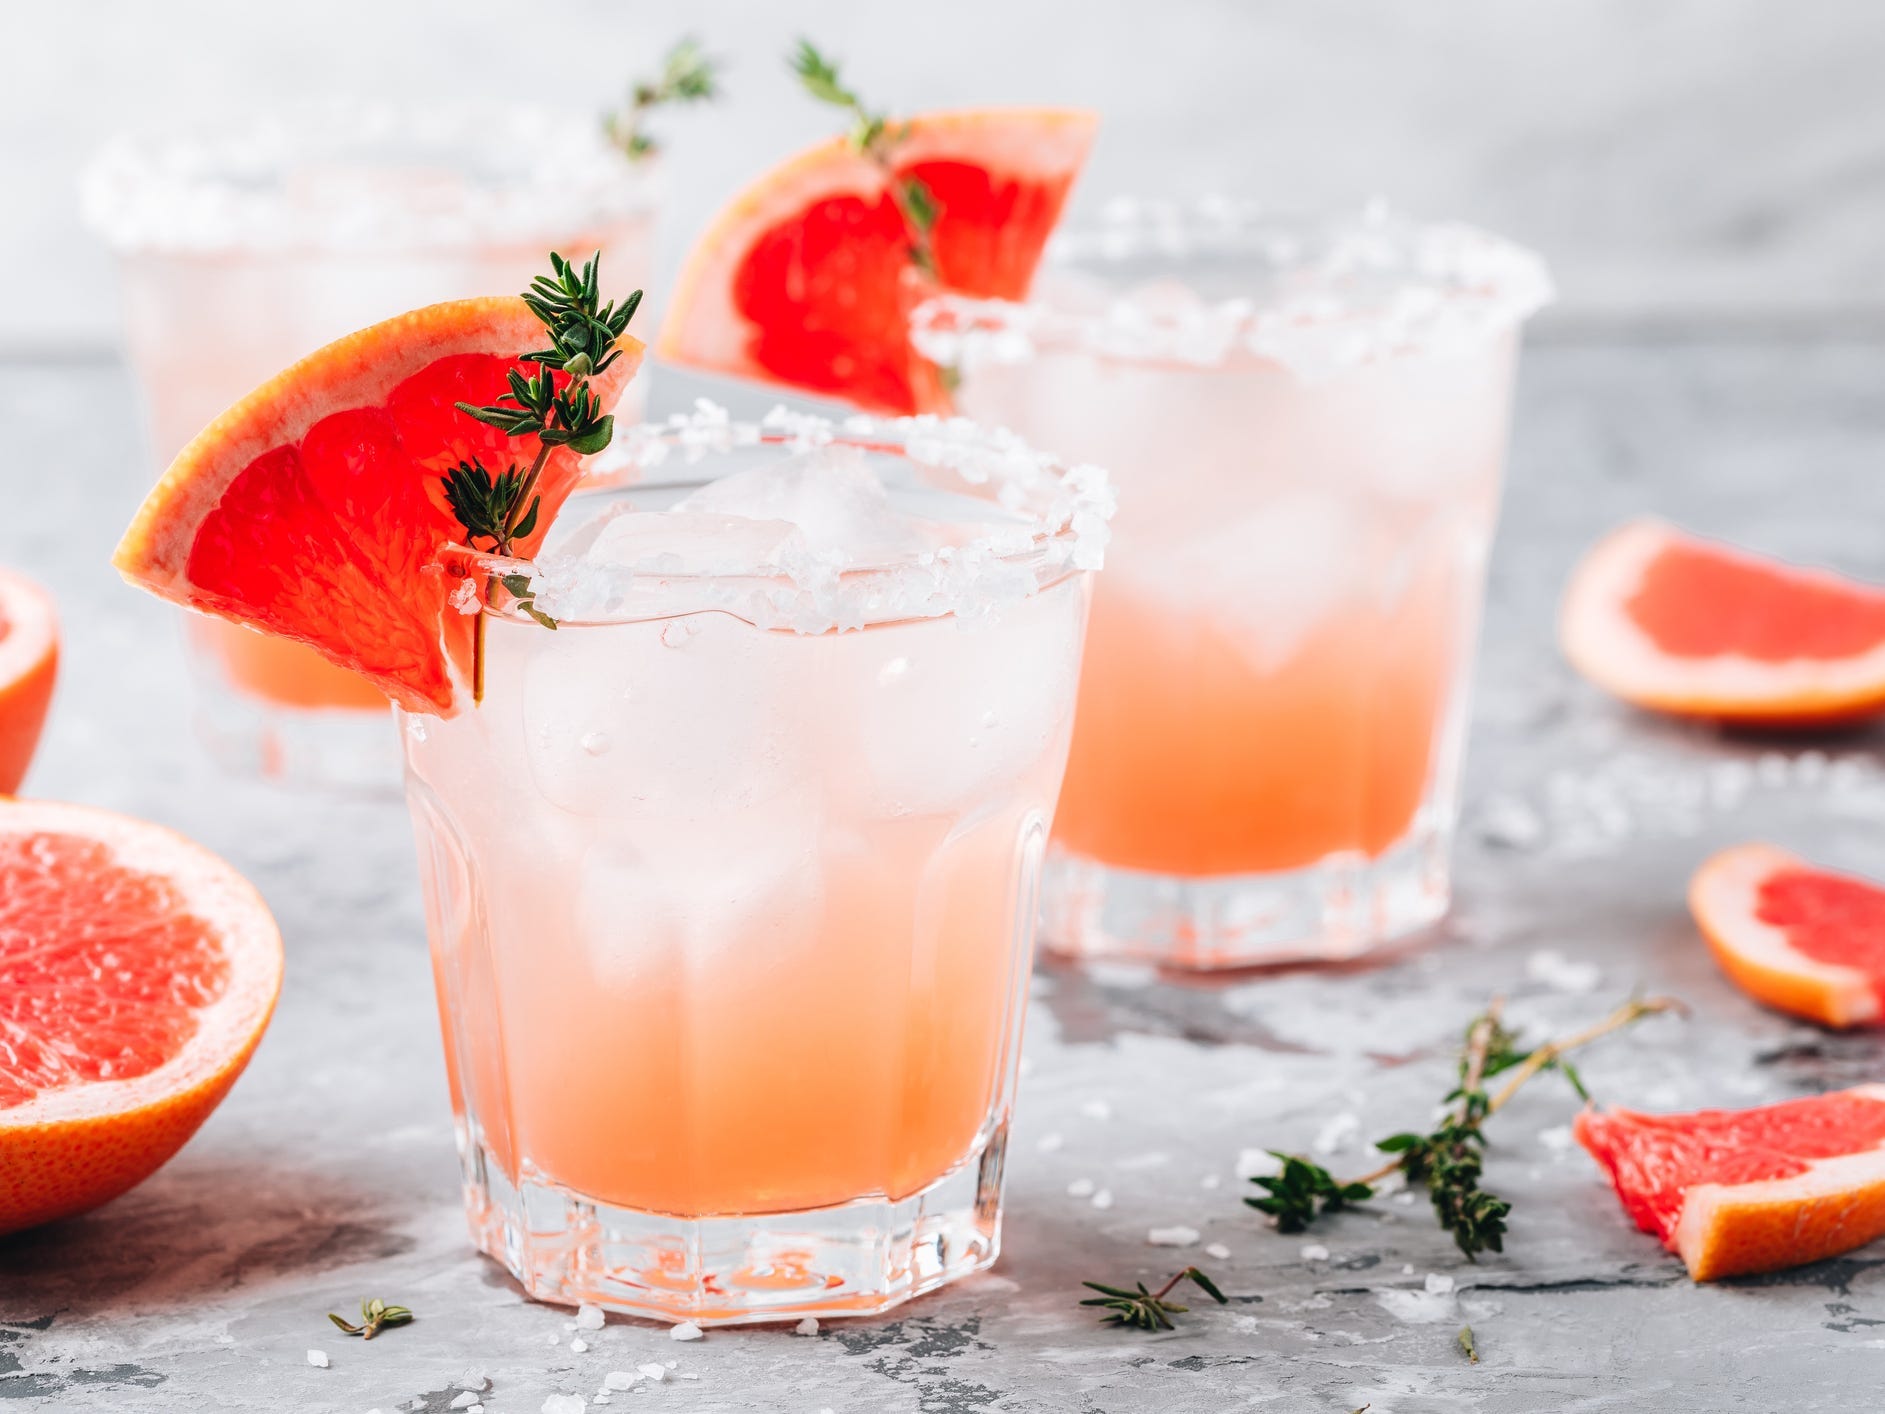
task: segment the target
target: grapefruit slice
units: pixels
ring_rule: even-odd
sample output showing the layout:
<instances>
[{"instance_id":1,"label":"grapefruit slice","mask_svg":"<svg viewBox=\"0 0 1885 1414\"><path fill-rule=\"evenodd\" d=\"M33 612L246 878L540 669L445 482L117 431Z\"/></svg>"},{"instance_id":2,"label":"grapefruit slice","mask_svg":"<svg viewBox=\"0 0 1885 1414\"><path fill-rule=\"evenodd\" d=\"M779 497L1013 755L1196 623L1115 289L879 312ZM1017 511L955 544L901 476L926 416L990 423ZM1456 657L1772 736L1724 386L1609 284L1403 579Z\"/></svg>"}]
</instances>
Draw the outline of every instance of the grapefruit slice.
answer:
<instances>
[{"instance_id":1,"label":"grapefruit slice","mask_svg":"<svg viewBox=\"0 0 1885 1414\"><path fill-rule=\"evenodd\" d=\"M58 636L56 613L50 596L29 578L0 568L0 796L17 791L35 751L49 705L57 670Z\"/></svg>"},{"instance_id":2,"label":"grapefruit slice","mask_svg":"<svg viewBox=\"0 0 1885 1414\"><path fill-rule=\"evenodd\" d=\"M1782 849L1757 843L1730 848L1709 859L1693 877L1689 897L1691 911L1720 966L1743 991L1769 1006L1840 1029L1876 1022L1885 1011L1885 887L1863 878L1819 869Z\"/></svg>"},{"instance_id":3,"label":"grapefruit slice","mask_svg":"<svg viewBox=\"0 0 1885 1414\"><path fill-rule=\"evenodd\" d=\"M939 208L930 236L938 283L921 276L910 258L911 235L882 168L837 137L792 158L753 182L723 209L688 255L656 351L675 362L843 398L872 411L907 415L935 402L934 371L910 347L908 318L918 301L938 289L984 298L1021 299L1093 140L1098 117L1082 110L979 109L917 115L896 149L892 176L923 181Z\"/></svg>"},{"instance_id":4,"label":"grapefruit slice","mask_svg":"<svg viewBox=\"0 0 1885 1414\"><path fill-rule=\"evenodd\" d=\"M1637 706L1681 715L1777 726L1829 723L1885 712L1885 590L1824 571L1794 566L1690 535L1656 520L1639 520L1615 531L1590 550L1574 573L1563 604L1560 629L1564 650L1575 667L1592 681Z\"/></svg>"},{"instance_id":5,"label":"grapefruit slice","mask_svg":"<svg viewBox=\"0 0 1885 1414\"><path fill-rule=\"evenodd\" d=\"M544 329L520 298L484 298L429 306L351 334L300 361L224 413L183 450L147 498L113 559L126 579L175 602L309 644L338 665L361 673L403 707L433 713L451 712L455 699L452 667L469 657L470 619L446 605L455 583L437 557L460 529L443 496L443 473L474 455L493 473L535 458L536 438L510 438L456 410L456 401L487 406L506 393L511 370L538 371L515 356L542 343ZM581 458L565 447L551 454L539 484L542 506L533 535L517 542L522 554L536 547L580 474ZM626 334L616 345L625 354L590 384L605 407L613 404L638 366L642 344Z\"/></svg>"},{"instance_id":6,"label":"grapefruit slice","mask_svg":"<svg viewBox=\"0 0 1885 1414\"><path fill-rule=\"evenodd\" d=\"M240 1074L270 1017L283 974L282 946L274 921L256 891L226 863L169 830L96 809L64 804L0 801L0 1234L87 1210L128 1190L166 1162L197 1129Z\"/></svg>"},{"instance_id":7,"label":"grapefruit slice","mask_svg":"<svg viewBox=\"0 0 1885 1414\"><path fill-rule=\"evenodd\" d=\"M1622 1110L1583 1112L1574 1124L1574 1136L1608 1173L1623 1206L1641 1229L1654 1234L1681 1256L1695 1281L1783 1269L1849 1251L1885 1234L1885 1085L1866 1086L1739 1111L1712 1110L1657 1116Z\"/></svg>"}]
</instances>

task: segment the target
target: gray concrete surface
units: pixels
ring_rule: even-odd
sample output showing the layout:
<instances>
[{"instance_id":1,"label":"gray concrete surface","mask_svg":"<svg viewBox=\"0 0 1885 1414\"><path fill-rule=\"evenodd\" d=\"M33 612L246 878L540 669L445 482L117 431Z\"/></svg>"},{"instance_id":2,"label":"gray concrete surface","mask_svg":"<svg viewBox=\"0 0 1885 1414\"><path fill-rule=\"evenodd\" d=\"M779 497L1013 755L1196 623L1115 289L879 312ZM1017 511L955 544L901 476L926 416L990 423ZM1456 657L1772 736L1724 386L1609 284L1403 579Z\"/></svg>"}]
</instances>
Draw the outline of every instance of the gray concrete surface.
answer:
<instances>
[{"instance_id":1,"label":"gray concrete surface","mask_svg":"<svg viewBox=\"0 0 1885 1414\"><path fill-rule=\"evenodd\" d=\"M46 578L67 611L67 670L31 792L119 807L177 825L234 860L268 895L289 941L289 974L279 1015L247 1075L195 1141L150 1183L91 1216L0 1242L0 1408L65 1411L444 1411L463 1382L487 1380L490 1414L537 1414L551 1393L594 1394L607 1370L675 1358L677 1378L617 1398L615 1407L786 1414L1272 1411L1855 1410L1875 1408L1885 1331L1885 1248L1767 1278L1700 1287L1624 1218L1590 1162L1565 1140L1574 1100L1547 1078L1498 1119L1488 1181L1516 1203L1508 1253L1467 1265L1418 1205L1387 1201L1305 1237L1279 1237L1239 1203L1241 1149L1322 1146L1337 1169L1368 1166L1361 1142L1423 1115L1444 1087L1455 1029L1494 990L1533 1027L1570 1027L1636 987L1675 990L1694 1005L1692 1022L1653 1022L1591 1055L1584 1072L1600 1098L1654 1108L1753 1103L1879 1076L1877 1037L1830 1037L1755 1008L1717 976L1683 912L1690 867L1718 845L1765 836L1837 865L1876 868L1885 806L1885 730L1765 742L1633 716L1569 675L1550 642L1555 594L1579 547L1622 516L1643 510L1885 580L1879 473L1885 454L1885 344L1551 344L1532 350L1523 378L1511 493L1494 569L1453 919L1427 943L1373 967L1178 984L1124 968L1037 976L1011 1169L1006 1252L993 1273L878 1320L828 1324L815 1338L759 1327L675 1345L659 1328L616 1320L573 1355L565 1312L530 1304L465 1240L410 845L402 808L288 796L216 774L193 737L169 612L119 585L104 562L143 476L122 373L112 364L6 365L0 373L0 423L9 430L0 556ZM1157 1337L1103 1330L1076 1304L1081 1278L1155 1277L1201 1259L1234 1298ZM342 1338L323 1318L368 1293L411 1304L420 1320L367 1345ZM1186 1223L1231 1251L1223 1260L1148 1246L1149 1228ZM1452 1344L1463 1321L1475 1328L1483 1362L1469 1366ZM1112 1193L1110 1208L1068 1195L1080 1178Z\"/></svg>"}]
</instances>

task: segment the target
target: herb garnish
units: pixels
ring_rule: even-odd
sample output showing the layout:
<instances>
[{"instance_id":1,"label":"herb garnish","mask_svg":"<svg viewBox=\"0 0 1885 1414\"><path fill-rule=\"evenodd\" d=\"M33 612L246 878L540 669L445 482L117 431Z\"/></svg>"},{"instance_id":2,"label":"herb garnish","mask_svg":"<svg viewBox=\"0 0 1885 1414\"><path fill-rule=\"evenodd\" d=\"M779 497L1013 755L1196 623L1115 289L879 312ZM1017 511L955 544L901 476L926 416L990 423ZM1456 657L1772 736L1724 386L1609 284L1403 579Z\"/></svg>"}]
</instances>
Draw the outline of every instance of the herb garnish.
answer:
<instances>
[{"instance_id":1,"label":"herb garnish","mask_svg":"<svg viewBox=\"0 0 1885 1414\"><path fill-rule=\"evenodd\" d=\"M355 1325L332 1313L328 1313L328 1318L341 1330L349 1335L358 1335L370 1341L382 1329L411 1323L414 1318L413 1312L405 1306L388 1304L379 1298L361 1300L361 1324Z\"/></svg>"},{"instance_id":2,"label":"herb garnish","mask_svg":"<svg viewBox=\"0 0 1885 1414\"><path fill-rule=\"evenodd\" d=\"M1462 1352L1472 1364L1479 1364L1479 1359L1474 1334L1469 1324L1461 1327L1456 1336L1456 1343Z\"/></svg>"},{"instance_id":3,"label":"herb garnish","mask_svg":"<svg viewBox=\"0 0 1885 1414\"><path fill-rule=\"evenodd\" d=\"M638 289L619 305L601 303L598 284L599 252L580 270L553 251L550 277L538 276L522 297L547 332L549 347L517 355L519 361L538 365L535 374L514 368L508 375L510 392L493 405L454 404L461 412L514 438L536 437L537 452L527 472L514 464L495 475L475 457L444 474L445 500L462 527L467 548L499 556L512 556L516 543L536 530L541 499L535 490L553 448L563 445L584 456L601 451L612 441L613 422L589 384L621 357L618 344L643 296ZM555 621L536 607L528 575L514 573L487 577L486 596L500 583L523 611L547 628L556 629ZM472 671L474 701L482 701L484 681L484 621L481 612L475 620Z\"/></svg>"},{"instance_id":4,"label":"herb garnish","mask_svg":"<svg viewBox=\"0 0 1885 1414\"><path fill-rule=\"evenodd\" d=\"M624 106L604 118L604 132L610 141L633 161L643 160L658 150L659 143L646 133L643 125L648 111L657 107L705 101L718 97L717 61L705 53L698 40L688 36L674 45L665 57L657 77L635 83Z\"/></svg>"},{"instance_id":5,"label":"herb garnish","mask_svg":"<svg viewBox=\"0 0 1885 1414\"><path fill-rule=\"evenodd\" d=\"M1083 1306L1107 1308L1108 1314L1102 1317L1102 1323L1150 1331L1174 1329L1170 1314L1183 1314L1190 1308L1165 1299L1181 1281L1190 1280L1220 1305L1229 1302L1209 1276L1194 1266L1181 1270L1155 1292L1149 1291L1141 1280L1131 1289L1090 1281L1082 1282L1083 1286L1102 1294L1080 1301Z\"/></svg>"},{"instance_id":6,"label":"herb garnish","mask_svg":"<svg viewBox=\"0 0 1885 1414\"><path fill-rule=\"evenodd\" d=\"M1316 1219L1373 1196L1375 1184L1398 1170L1410 1185L1426 1186L1438 1221L1470 1261L1483 1250L1501 1251L1511 1204L1481 1187L1485 1141L1483 1126L1529 1079L1547 1068L1560 1071L1582 1099L1590 1099L1580 1077L1564 1056L1569 1052L1653 1014L1685 1010L1675 998L1659 997L1627 1001L1599 1022L1565 1038L1530 1049L1521 1048L1517 1035L1502 1024L1498 998L1468 1025L1457 1085L1445 1098L1446 1114L1430 1133L1404 1132L1380 1141L1375 1147L1394 1156L1377 1170L1344 1182L1304 1157L1272 1151L1284 1162L1279 1174L1251 1179L1267 1193L1243 1202L1271 1215L1279 1232L1300 1232ZM1488 1093L1486 1081L1510 1070L1512 1076L1495 1093Z\"/></svg>"},{"instance_id":7,"label":"herb garnish","mask_svg":"<svg viewBox=\"0 0 1885 1414\"><path fill-rule=\"evenodd\" d=\"M859 96L841 82L836 65L807 40L801 39L789 63L808 93L817 100L845 110L852 118L847 138L853 150L875 163L886 176L889 192L910 233L909 257L916 268L932 279L939 278L930 234L941 211L930 188L919 178L894 174L894 158L897 147L909 136L908 124L896 124L886 114L870 111Z\"/></svg>"}]
</instances>

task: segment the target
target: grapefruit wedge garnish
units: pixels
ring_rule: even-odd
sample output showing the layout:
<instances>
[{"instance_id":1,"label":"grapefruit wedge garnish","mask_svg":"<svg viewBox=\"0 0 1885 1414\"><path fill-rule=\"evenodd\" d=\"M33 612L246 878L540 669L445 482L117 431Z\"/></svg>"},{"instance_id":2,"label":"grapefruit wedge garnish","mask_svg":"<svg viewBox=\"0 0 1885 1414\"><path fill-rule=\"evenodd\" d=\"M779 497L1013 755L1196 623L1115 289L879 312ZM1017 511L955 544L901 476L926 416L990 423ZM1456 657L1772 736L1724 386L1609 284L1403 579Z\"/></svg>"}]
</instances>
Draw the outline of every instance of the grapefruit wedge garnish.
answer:
<instances>
[{"instance_id":1,"label":"grapefruit wedge garnish","mask_svg":"<svg viewBox=\"0 0 1885 1414\"><path fill-rule=\"evenodd\" d=\"M1589 551L1574 573L1561 610L1561 637L1567 657L1586 677L1635 705L1671 713L1750 724L1807 725L1851 719L1885 711L1885 590L1825 571L1795 566L1691 535L1655 520L1641 520L1622 526Z\"/></svg>"},{"instance_id":2,"label":"grapefruit wedge garnish","mask_svg":"<svg viewBox=\"0 0 1885 1414\"><path fill-rule=\"evenodd\" d=\"M131 1188L168 1160L197 1129L241 1073L270 1016L282 978L282 946L274 921L256 891L226 863L167 829L73 804L0 801L0 1234L87 1210Z\"/></svg>"},{"instance_id":3,"label":"grapefruit wedge garnish","mask_svg":"<svg viewBox=\"0 0 1885 1414\"><path fill-rule=\"evenodd\" d=\"M1739 1111L1712 1110L1659 1116L1625 1110L1587 1111L1575 1121L1574 1136L1606 1170L1624 1207L1641 1229L1654 1234L1681 1256L1695 1281L1778 1270L1850 1251L1885 1233L1885 1086L1871 1085Z\"/></svg>"},{"instance_id":4,"label":"grapefruit wedge garnish","mask_svg":"<svg viewBox=\"0 0 1885 1414\"><path fill-rule=\"evenodd\" d=\"M447 603L457 583L439 562L440 551L462 533L444 495L444 473L474 457L494 473L516 462L528 466L538 450L535 437L511 437L458 411L456 402L488 406L507 394L512 370L538 371L516 355L543 344L545 329L520 298L455 301L417 310L349 335L303 359L225 412L182 451L149 496L117 549L114 562L127 579L173 601L311 645L336 664L361 673L403 707L435 713L454 709L454 663L461 674L471 643L470 620ZM543 501L532 534L517 540L516 552L527 555L539 542L580 474L581 458L567 446L552 450L537 488ZM589 385L605 407L614 403L639 364L641 343L623 334L618 359Z\"/></svg>"},{"instance_id":5,"label":"grapefruit wedge garnish","mask_svg":"<svg viewBox=\"0 0 1885 1414\"><path fill-rule=\"evenodd\" d=\"M903 125L888 171L839 136L767 172L733 199L692 249L676 289L656 351L676 362L846 399L872 411L907 415L932 402L932 371L910 347L909 315L924 296L943 290L973 297L1021 299L1093 140L1098 118L1082 110L984 109L918 115ZM912 234L890 184L913 177L925 186L936 207L928 238L935 265L935 281L920 273L911 259Z\"/></svg>"},{"instance_id":6,"label":"grapefruit wedge garnish","mask_svg":"<svg viewBox=\"0 0 1885 1414\"><path fill-rule=\"evenodd\" d=\"M58 635L56 614L50 596L34 582L14 572L0 569L0 796L17 791L35 751L49 705L57 669Z\"/></svg>"},{"instance_id":7,"label":"grapefruit wedge garnish","mask_svg":"<svg viewBox=\"0 0 1885 1414\"><path fill-rule=\"evenodd\" d=\"M1840 1029L1877 1022L1885 1011L1885 887L1864 878L1820 869L1783 850L1757 842L1728 849L1708 860L1691 880L1690 909L1718 962L1743 992L1772 1007Z\"/></svg>"}]
</instances>

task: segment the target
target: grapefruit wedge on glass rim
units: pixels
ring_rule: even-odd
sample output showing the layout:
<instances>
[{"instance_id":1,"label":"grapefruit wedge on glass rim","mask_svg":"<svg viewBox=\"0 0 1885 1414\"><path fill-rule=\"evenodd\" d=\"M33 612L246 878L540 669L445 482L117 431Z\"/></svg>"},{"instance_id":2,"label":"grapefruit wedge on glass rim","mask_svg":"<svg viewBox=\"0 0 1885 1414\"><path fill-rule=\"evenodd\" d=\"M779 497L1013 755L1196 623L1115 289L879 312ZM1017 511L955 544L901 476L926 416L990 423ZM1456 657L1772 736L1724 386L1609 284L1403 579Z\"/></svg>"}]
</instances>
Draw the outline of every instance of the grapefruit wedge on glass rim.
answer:
<instances>
[{"instance_id":1,"label":"grapefruit wedge on glass rim","mask_svg":"<svg viewBox=\"0 0 1885 1414\"><path fill-rule=\"evenodd\" d=\"M894 414L933 410L941 395L934 371L910 346L908 317L922 299L939 290L981 298L1022 299L1095 135L1097 116L1077 109L991 108L920 114L901 124L889 172L838 136L790 159L753 182L722 210L690 252L664 322L656 352L673 362L845 399L870 411ZM936 269L933 280L918 270L911 256L912 233L891 192L893 179L923 182L937 210L928 238Z\"/></svg>"},{"instance_id":2,"label":"grapefruit wedge on glass rim","mask_svg":"<svg viewBox=\"0 0 1885 1414\"><path fill-rule=\"evenodd\" d=\"M17 791L34 754L46 716L57 672L58 640L57 615L48 592L21 574L0 568L0 796Z\"/></svg>"},{"instance_id":3,"label":"grapefruit wedge on glass rim","mask_svg":"<svg viewBox=\"0 0 1885 1414\"><path fill-rule=\"evenodd\" d=\"M1636 706L1686 716L1779 727L1835 723L1885 712L1885 589L1816 569L1790 565L1646 519L1628 523L1592 547L1575 571L1561 607L1560 635L1568 659L1589 679Z\"/></svg>"},{"instance_id":4,"label":"grapefruit wedge on glass rim","mask_svg":"<svg viewBox=\"0 0 1885 1414\"><path fill-rule=\"evenodd\" d=\"M521 298L491 297L432 305L369 327L316 351L234 405L184 448L146 500L118 547L113 562L127 580L175 602L311 645L332 662L362 674L403 708L436 714L456 710L472 640L471 620L448 603L459 584L438 557L462 532L444 496L444 474L476 456L493 473L536 456L535 437L509 437L457 410L456 402L487 406L507 394L512 370L538 371L517 356L542 344L545 329ZM518 554L534 551L581 473L582 458L566 446L551 452L537 488L543 502L533 532L514 542ZM641 343L624 334L615 345L622 355L589 383L603 407L612 406L640 363Z\"/></svg>"},{"instance_id":5,"label":"grapefruit wedge on glass rim","mask_svg":"<svg viewBox=\"0 0 1885 1414\"><path fill-rule=\"evenodd\" d=\"M1689 893L1690 909L1716 960L1736 985L1761 1003L1838 1029L1877 1023L1885 1013L1885 886L1862 877L1821 869L1779 848L1754 842L1731 848L1712 857L1694 874Z\"/></svg>"},{"instance_id":6,"label":"grapefruit wedge on glass rim","mask_svg":"<svg viewBox=\"0 0 1885 1414\"><path fill-rule=\"evenodd\" d=\"M279 932L258 893L224 861L166 829L92 808L32 801L0 801L0 1234L85 1211L126 1191L165 1163L199 1127L245 1067L270 1017L282 981L283 957Z\"/></svg>"},{"instance_id":7,"label":"grapefruit wedge on glass rim","mask_svg":"<svg viewBox=\"0 0 1885 1414\"><path fill-rule=\"evenodd\" d=\"M1868 1085L1749 1109L1651 1115L1626 1110L1586 1111L1574 1122L1573 1135L1607 1172L1621 1203L1640 1228L1659 1237L1668 1249L1680 1254L1695 1281L1779 1270L1851 1251L1885 1234L1885 1085Z\"/></svg>"}]
</instances>

